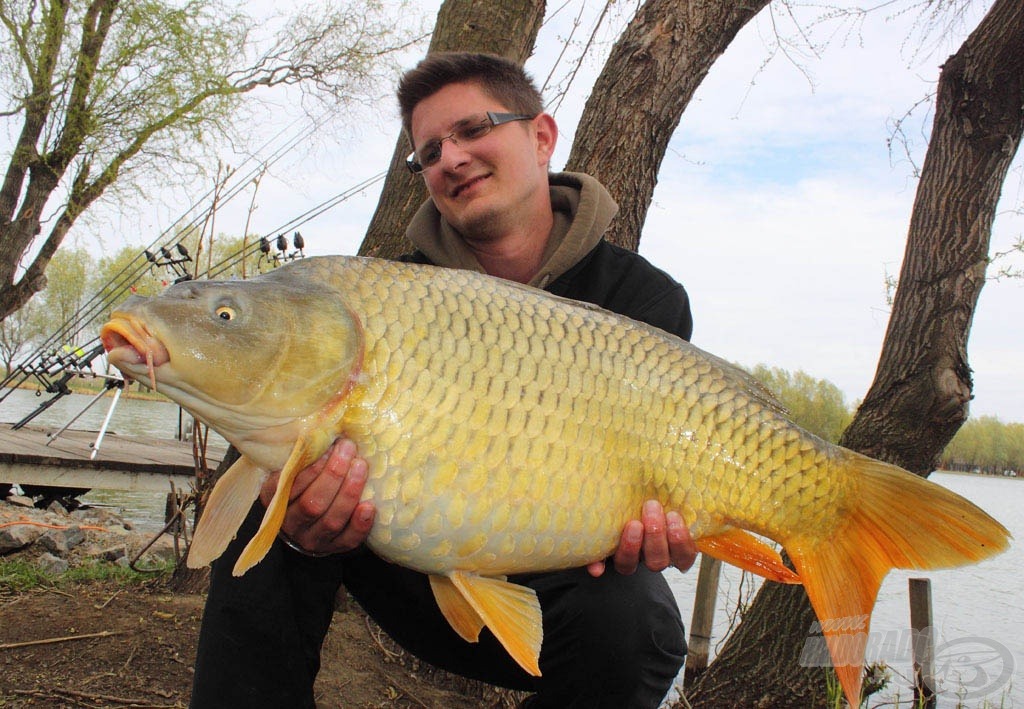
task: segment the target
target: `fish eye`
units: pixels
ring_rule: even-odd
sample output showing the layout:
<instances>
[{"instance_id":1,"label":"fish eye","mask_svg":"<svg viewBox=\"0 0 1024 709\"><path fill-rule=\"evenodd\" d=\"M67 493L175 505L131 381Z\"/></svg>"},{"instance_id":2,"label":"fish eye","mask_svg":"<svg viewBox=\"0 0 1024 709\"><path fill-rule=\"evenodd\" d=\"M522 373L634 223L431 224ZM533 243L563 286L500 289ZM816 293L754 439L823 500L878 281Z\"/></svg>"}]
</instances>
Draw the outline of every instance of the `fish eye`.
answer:
<instances>
[{"instance_id":1,"label":"fish eye","mask_svg":"<svg viewBox=\"0 0 1024 709\"><path fill-rule=\"evenodd\" d=\"M235 310L228 306L221 306L216 309L215 314L221 319L226 321L230 321L235 319L236 315Z\"/></svg>"}]
</instances>

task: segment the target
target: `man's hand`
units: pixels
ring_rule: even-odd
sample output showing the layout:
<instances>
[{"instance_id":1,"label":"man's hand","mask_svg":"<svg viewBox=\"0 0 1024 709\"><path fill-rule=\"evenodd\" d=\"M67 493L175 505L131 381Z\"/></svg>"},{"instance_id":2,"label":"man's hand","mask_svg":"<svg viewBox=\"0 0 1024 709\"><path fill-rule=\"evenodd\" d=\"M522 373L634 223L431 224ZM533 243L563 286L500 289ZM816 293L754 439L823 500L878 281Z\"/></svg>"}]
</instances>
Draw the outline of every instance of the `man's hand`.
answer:
<instances>
[{"instance_id":1,"label":"man's hand","mask_svg":"<svg viewBox=\"0 0 1024 709\"><path fill-rule=\"evenodd\" d=\"M665 513L658 501L650 500L643 505L642 520L632 520L625 525L617 549L612 557L613 565L618 573L628 575L635 572L641 560L651 571L660 571L671 565L684 572L693 565L697 554L697 548L682 517L676 512ZM587 565L588 572L596 578L605 572L606 562L602 560Z\"/></svg>"},{"instance_id":2,"label":"man's hand","mask_svg":"<svg viewBox=\"0 0 1024 709\"><path fill-rule=\"evenodd\" d=\"M352 551L364 542L372 526L375 510L371 502L359 502L367 477L367 462L358 457L355 444L347 439L339 439L315 462L296 476L282 527L282 533L297 546L312 555L322 555ZM279 474L275 473L268 477L261 490L260 498L265 506L269 505L277 485Z\"/></svg>"}]
</instances>

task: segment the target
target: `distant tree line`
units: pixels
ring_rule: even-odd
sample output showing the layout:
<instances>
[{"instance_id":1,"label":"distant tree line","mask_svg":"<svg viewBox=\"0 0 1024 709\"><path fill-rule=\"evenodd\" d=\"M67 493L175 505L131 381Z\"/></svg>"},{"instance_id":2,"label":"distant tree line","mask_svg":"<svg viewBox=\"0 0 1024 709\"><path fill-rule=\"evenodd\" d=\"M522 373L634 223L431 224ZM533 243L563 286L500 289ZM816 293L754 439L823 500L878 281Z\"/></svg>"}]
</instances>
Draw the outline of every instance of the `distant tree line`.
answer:
<instances>
[{"instance_id":1,"label":"distant tree line","mask_svg":"<svg viewBox=\"0 0 1024 709\"><path fill-rule=\"evenodd\" d=\"M835 384L823 379L818 379L802 371L792 372L759 364L750 372L772 392L789 413L792 420L803 428L825 440L835 443L852 419L852 410L847 404L843 393Z\"/></svg>"},{"instance_id":2,"label":"distant tree line","mask_svg":"<svg viewBox=\"0 0 1024 709\"><path fill-rule=\"evenodd\" d=\"M770 389L789 412L793 420L807 430L831 442L837 442L852 418L855 406L848 405L841 390L829 381L815 378L802 371L793 372L758 364L751 373ZM1009 470L1024 476L1024 423L1005 423L992 415L969 419L956 434L941 456L940 468L946 470L1004 474Z\"/></svg>"},{"instance_id":3,"label":"distant tree line","mask_svg":"<svg viewBox=\"0 0 1024 709\"><path fill-rule=\"evenodd\" d=\"M1024 474L1024 423L1006 423L993 416L983 416L966 422L947 447L942 456L942 469L962 471L982 472L992 474L1004 474L1011 470L1019 475Z\"/></svg>"},{"instance_id":4,"label":"distant tree line","mask_svg":"<svg viewBox=\"0 0 1024 709\"><path fill-rule=\"evenodd\" d=\"M97 257L85 249L65 246L55 254L47 271L49 284L25 305L0 323L0 360L6 372L32 352L51 335L73 320L94 294L107 295L120 274L142 254L143 246L125 246L113 253ZM251 247L254 237L245 242L239 237L220 235L210 244L208 239L200 239L199 230L189 229L179 234L177 242L183 245L191 260L181 264L181 268L191 274L204 271L214 264L226 263L223 269L218 269L218 279L228 279L254 275L262 268L270 267L260 261L261 253ZM165 266L154 265L132 284L129 293L146 296L157 294L180 274ZM109 310L96 315L81 332L59 345L73 349L94 337L109 314ZM244 261L235 256L241 253L246 243L251 244ZM121 299L112 299L115 304L130 294L126 292Z\"/></svg>"}]
</instances>

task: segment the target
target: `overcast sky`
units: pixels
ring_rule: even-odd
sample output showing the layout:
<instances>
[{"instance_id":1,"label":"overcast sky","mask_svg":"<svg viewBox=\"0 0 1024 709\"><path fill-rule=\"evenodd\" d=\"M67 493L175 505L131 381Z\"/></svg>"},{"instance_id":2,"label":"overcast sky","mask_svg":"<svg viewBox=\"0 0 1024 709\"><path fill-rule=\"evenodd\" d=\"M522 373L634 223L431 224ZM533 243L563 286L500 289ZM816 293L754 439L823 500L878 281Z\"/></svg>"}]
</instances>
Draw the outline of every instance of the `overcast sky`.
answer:
<instances>
[{"instance_id":1,"label":"overcast sky","mask_svg":"<svg viewBox=\"0 0 1024 709\"><path fill-rule=\"evenodd\" d=\"M694 344L747 367L761 363L826 379L840 386L851 404L863 396L872 380L887 322L886 278L898 276L916 183L912 166L900 149L888 150L894 122L934 88L940 65L981 18L976 12L942 42L930 37L925 52L912 15L873 14L860 25L834 23L814 26L815 10L807 10L798 17L817 43L833 37L818 53L795 49L789 57L778 52L773 27L791 37L796 27L777 10L773 20L764 12L745 28L712 69L685 114L664 161L639 251L684 284L690 294L695 318ZM400 124L390 99L349 134L322 141L264 179L251 230L265 233L386 169ZM972 414L1024 422L1024 380L1020 368L1024 337L1020 323L1024 298L1024 280L990 282L981 294L968 349L976 383ZM380 182L301 227L310 254L355 253L378 199ZM993 240L994 250L1007 250L1024 232L1022 174L1020 154L1006 185ZM599 61L588 62L575 91L555 112L562 134L553 169L563 167L574 127ZM528 69L542 83L567 32L568 15L547 23ZM908 119L914 162L921 165L932 112L926 105ZM218 215L218 231L240 233L245 220L239 209ZM153 209L142 229L166 229L170 218ZM436 4L423 4L424 15L432 17Z\"/></svg>"}]
</instances>

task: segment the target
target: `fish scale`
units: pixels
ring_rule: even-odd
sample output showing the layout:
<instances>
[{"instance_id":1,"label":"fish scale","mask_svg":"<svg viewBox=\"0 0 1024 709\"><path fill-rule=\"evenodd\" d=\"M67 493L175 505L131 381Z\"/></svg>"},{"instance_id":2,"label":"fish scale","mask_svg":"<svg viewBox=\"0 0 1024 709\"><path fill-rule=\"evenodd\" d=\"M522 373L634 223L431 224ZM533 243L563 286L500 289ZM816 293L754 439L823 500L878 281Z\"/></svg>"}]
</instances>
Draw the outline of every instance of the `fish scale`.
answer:
<instances>
[{"instance_id":1,"label":"fish scale","mask_svg":"<svg viewBox=\"0 0 1024 709\"><path fill-rule=\"evenodd\" d=\"M189 565L202 566L221 554L248 511L268 470L281 470L277 490L258 531L234 565L238 575L259 561L277 537L294 479L340 435L353 439L370 467L363 498L373 501L377 513L367 543L379 556L428 574L439 608L457 633L472 643L486 625L526 671L536 675L543 633L539 605L533 591L504 580L504 575L580 566L613 553L625 522L639 517L645 500L655 499L684 517L699 550L778 582L803 584L825 633L847 699L856 705L866 634L844 635L845 619L869 617L882 578L892 568L936 568L978 561L1007 547L1007 530L963 498L903 470L827 443L794 425L763 386L732 365L656 328L537 290L470 272L347 257L306 258L246 282L178 284L153 299L132 298L100 330L109 361L135 380L149 381L237 446L243 457L215 485L189 551ZM785 567L778 553L755 534L780 543L797 571Z\"/></svg>"},{"instance_id":2,"label":"fish scale","mask_svg":"<svg viewBox=\"0 0 1024 709\"><path fill-rule=\"evenodd\" d=\"M371 477L368 495L390 521L393 506L403 505L407 531L388 530L388 541L401 537L402 554L390 554L396 561L430 573L451 566L498 574L525 570L502 559L495 549L514 547L517 536L530 535L552 554L544 560L535 552L529 563L532 570L579 565L604 555L613 547L623 522L637 516L645 498L660 496L680 503L687 495L708 500L711 514L748 503L730 468L743 467L747 437L733 435L744 428L730 404L737 396L707 362L694 362L703 388L688 388L682 398L694 401L690 446L684 450L670 424L677 408L670 404L681 383L666 376L678 354L666 341L671 337L620 318L581 318L576 305L519 288L514 328L504 321L509 305L481 295L480 277L461 271L444 272L448 280L430 294L397 279L386 292L388 306L406 315L392 319L380 303L390 264L373 262L378 272L354 274L349 280L361 284L347 303L363 316L363 327L375 337L367 344L368 380L386 371L398 393L392 407L407 412L419 403L422 415L404 419L410 428L398 434L390 417L355 412L341 423L375 470L376 443L398 437L409 441L402 461L388 456L389 474L418 481L432 451L455 435L455 430L469 429L459 472L449 485L474 492L481 507L512 493L509 504L538 510L520 517L524 528L491 526L485 530L494 540L488 545L453 544L450 557L436 554L436 539L422 530L421 521L445 516L443 495L424 496L417 511ZM551 526L550 507L573 506L583 499L599 502L607 499L611 510L588 504L594 518L585 531ZM534 484L513 490L480 486L497 464ZM729 496L716 506L710 496L701 494L708 483L685 473L703 468L728 483ZM543 461L560 471L557 475L530 475L531 461ZM585 538L568 549L560 541L567 531ZM472 402L471 413L456 412L457 402ZM401 363L394 366L395 343L402 343ZM454 520L465 523L461 497ZM642 451L666 451L653 462ZM629 480L619 488L607 484L611 479ZM578 383L580 391L566 391L570 379ZM461 539L459 524L445 530ZM504 393L501 400L487 394L496 388ZM438 312L446 313L440 327L434 327ZM639 410L648 412L638 421L629 421ZM420 338L412 345L407 341L411 331ZM494 345L503 337L508 343L500 349ZM487 456L495 448L505 456ZM510 437L508 446L493 443ZM410 331L410 320L422 326ZM421 546L427 558L416 555Z\"/></svg>"}]
</instances>

